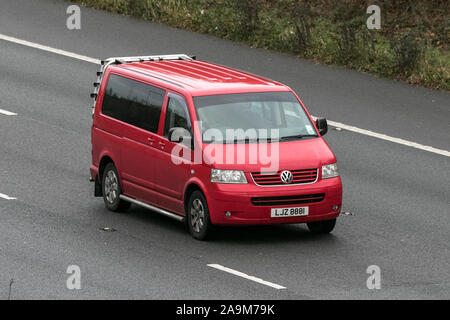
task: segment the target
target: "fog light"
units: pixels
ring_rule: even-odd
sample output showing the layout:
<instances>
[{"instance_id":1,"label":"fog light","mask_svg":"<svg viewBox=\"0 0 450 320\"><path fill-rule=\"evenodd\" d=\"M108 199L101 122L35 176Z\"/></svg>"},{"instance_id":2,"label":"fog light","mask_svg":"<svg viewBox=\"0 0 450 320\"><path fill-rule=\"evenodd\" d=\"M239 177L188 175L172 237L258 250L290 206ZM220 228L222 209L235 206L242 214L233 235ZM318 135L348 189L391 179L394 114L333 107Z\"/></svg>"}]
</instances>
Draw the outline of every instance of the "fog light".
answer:
<instances>
[{"instance_id":1,"label":"fog light","mask_svg":"<svg viewBox=\"0 0 450 320\"><path fill-rule=\"evenodd\" d=\"M231 217L231 213L232 212L228 211L225 213L226 217Z\"/></svg>"},{"instance_id":2,"label":"fog light","mask_svg":"<svg viewBox=\"0 0 450 320\"><path fill-rule=\"evenodd\" d=\"M339 206L338 205L334 205L332 208L333 211L337 211L339 208Z\"/></svg>"}]
</instances>

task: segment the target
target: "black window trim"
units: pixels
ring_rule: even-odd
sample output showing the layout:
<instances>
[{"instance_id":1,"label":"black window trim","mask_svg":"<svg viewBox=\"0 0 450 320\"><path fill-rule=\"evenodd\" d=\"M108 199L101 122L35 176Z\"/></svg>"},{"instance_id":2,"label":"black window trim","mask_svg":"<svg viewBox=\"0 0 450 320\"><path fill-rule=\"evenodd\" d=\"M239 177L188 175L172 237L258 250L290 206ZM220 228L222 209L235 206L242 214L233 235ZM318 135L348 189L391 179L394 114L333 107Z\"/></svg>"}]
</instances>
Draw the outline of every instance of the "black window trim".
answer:
<instances>
[{"instance_id":1,"label":"black window trim","mask_svg":"<svg viewBox=\"0 0 450 320\"><path fill-rule=\"evenodd\" d=\"M164 130L166 121L167 113L167 111L169 107L169 102L171 98L173 98L183 103L185 112L186 112L187 118L188 128L192 135L192 127L188 106L185 97L177 93L171 92L173 91L168 91L167 96L166 108L165 111L163 129L162 136L167 139L169 138L165 135L165 134Z\"/></svg>"},{"instance_id":2,"label":"black window trim","mask_svg":"<svg viewBox=\"0 0 450 320\"><path fill-rule=\"evenodd\" d=\"M186 97L184 95L168 90L166 94L167 98L165 106L164 118L162 126L162 133L161 137L169 141L168 136L165 136L165 132L164 132L169 104L171 98L178 99L176 100L182 101L187 117L188 128L192 138L192 143L191 147L185 146L193 150L194 148L193 140L194 138L192 126L190 112L189 114L189 109Z\"/></svg>"}]
</instances>

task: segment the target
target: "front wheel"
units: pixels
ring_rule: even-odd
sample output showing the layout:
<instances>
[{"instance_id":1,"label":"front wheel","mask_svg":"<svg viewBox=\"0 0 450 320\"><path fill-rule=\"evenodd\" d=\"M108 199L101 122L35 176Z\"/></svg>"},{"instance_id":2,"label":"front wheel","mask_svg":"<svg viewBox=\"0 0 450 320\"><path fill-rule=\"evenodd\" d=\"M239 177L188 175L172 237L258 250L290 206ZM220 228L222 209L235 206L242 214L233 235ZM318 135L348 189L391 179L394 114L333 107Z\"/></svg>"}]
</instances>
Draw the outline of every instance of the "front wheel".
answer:
<instances>
[{"instance_id":1,"label":"front wheel","mask_svg":"<svg viewBox=\"0 0 450 320\"><path fill-rule=\"evenodd\" d=\"M190 197L188 205L187 216L187 223L190 234L196 239L201 240L205 240L211 232L212 226L210 219L208 206L205 198L201 191L194 191Z\"/></svg>"},{"instance_id":2,"label":"front wheel","mask_svg":"<svg viewBox=\"0 0 450 320\"><path fill-rule=\"evenodd\" d=\"M102 180L102 191L105 205L108 210L117 212L126 211L130 207L131 203L120 199L121 189L119 178L117 171L113 163L108 163L105 168L103 173Z\"/></svg>"},{"instance_id":3,"label":"front wheel","mask_svg":"<svg viewBox=\"0 0 450 320\"><path fill-rule=\"evenodd\" d=\"M314 234L327 234L332 232L336 224L336 219L331 219L333 220L328 220L313 222L307 223L307 225L310 231Z\"/></svg>"}]
</instances>

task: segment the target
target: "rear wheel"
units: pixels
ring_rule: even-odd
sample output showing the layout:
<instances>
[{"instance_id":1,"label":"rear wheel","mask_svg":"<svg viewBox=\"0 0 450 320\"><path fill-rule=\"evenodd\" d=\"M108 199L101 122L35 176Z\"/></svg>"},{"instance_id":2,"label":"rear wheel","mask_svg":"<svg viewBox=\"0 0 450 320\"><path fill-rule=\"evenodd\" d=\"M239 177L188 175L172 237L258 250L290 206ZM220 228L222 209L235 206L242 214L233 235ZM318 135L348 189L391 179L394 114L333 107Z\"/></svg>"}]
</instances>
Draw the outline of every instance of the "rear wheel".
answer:
<instances>
[{"instance_id":1,"label":"rear wheel","mask_svg":"<svg viewBox=\"0 0 450 320\"><path fill-rule=\"evenodd\" d=\"M194 191L190 197L188 205L187 216L187 222L188 228L192 236L196 239L200 240L204 240L208 237L211 232L212 226L210 219L208 206L205 198L203 194L199 191Z\"/></svg>"},{"instance_id":2,"label":"rear wheel","mask_svg":"<svg viewBox=\"0 0 450 320\"><path fill-rule=\"evenodd\" d=\"M117 171L113 163L109 162L106 166L103 172L102 181L102 189L103 197L105 205L108 210L116 212L125 211L130 207L131 203L120 199L121 189L119 178Z\"/></svg>"},{"instance_id":3,"label":"rear wheel","mask_svg":"<svg viewBox=\"0 0 450 320\"><path fill-rule=\"evenodd\" d=\"M336 224L336 219L331 219L333 220L328 220L313 222L307 223L307 225L310 231L311 232L315 234L324 234L331 233L333 230Z\"/></svg>"}]
</instances>

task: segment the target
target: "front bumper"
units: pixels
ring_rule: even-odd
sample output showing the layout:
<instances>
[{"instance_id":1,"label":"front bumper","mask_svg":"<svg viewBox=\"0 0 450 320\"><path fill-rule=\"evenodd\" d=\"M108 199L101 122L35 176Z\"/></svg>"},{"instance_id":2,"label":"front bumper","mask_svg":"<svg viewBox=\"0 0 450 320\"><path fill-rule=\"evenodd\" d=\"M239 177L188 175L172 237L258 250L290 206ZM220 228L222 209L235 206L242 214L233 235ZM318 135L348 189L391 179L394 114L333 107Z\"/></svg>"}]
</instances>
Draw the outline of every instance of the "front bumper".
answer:
<instances>
[{"instance_id":1,"label":"front bumper","mask_svg":"<svg viewBox=\"0 0 450 320\"><path fill-rule=\"evenodd\" d=\"M239 185L212 184L211 188L208 190L207 199L212 223L218 225L239 225L262 224L276 224L303 223L316 221L333 219L337 217L341 209L342 199L342 186L340 177L335 178L320 180L313 184L304 185L288 186L261 187L253 184ZM258 206L253 204L251 199L258 197L270 197L319 194L326 194L322 201L314 203L310 203L282 205ZM306 206L310 207L308 216L292 217L283 217L271 218L271 208L305 207ZM336 210L331 209L334 206L339 206ZM232 213L228 218L226 212Z\"/></svg>"}]
</instances>

